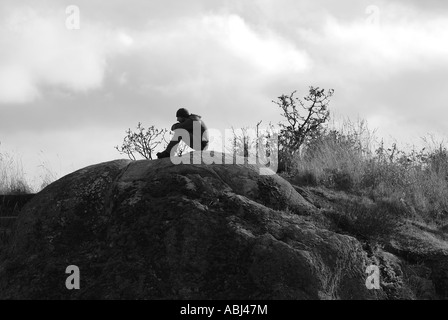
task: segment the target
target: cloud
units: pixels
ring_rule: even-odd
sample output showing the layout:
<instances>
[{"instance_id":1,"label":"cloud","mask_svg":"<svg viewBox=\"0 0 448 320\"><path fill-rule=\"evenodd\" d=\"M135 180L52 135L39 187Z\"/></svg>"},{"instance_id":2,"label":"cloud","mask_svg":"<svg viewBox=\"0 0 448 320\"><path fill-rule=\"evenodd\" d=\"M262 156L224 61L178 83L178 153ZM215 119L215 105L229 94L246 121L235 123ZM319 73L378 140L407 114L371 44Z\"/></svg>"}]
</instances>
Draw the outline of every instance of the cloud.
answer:
<instances>
[{"instance_id":1,"label":"cloud","mask_svg":"<svg viewBox=\"0 0 448 320\"><path fill-rule=\"evenodd\" d=\"M40 95L37 89L31 81L32 77L28 70L19 65L2 65L0 68L0 103L24 103L33 100Z\"/></svg>"},{"instance_id":2,"label":"cloud","mask_svg":"<svg viewBox=\"0 0 448 320\"><path fill-rule=\"evenodd\" d=\"M295 47L292 42L269 30L262 32L256 32L238 15L231 14L226 16L205 16L202 20L202 28L225 48L230 53L238 57L247 63L253 65L254 68L260 72L265 73L302 72L311 68L312 61L306 52Z\"/></svg>"},{"instance_id":3,"label":"cloud","mask_svg":"<svg viewBox=\"0 0 448 320\"><path fill-rule=\"evenodd\" d=\"M207 13L183 18L168 24L160 21L140 30L126 29L126 38L121 35L120 39L132 39L132 44L125 54L114 56L108 61L114 71L109 74L120 87L114 89L116 100L125 95L129 101L143 102L154 110L154 116L163 117L164 112L171 119L169 108L174 110L180 105L193 107L196 112L202 112L206 115L216 114L218 118L232 117L235 111L239 113L238 119L253 119L254 109L258 109L262 100L268 104L277 93L270 97L265 89L275 79L286 78L302 74L312 68L312 61L306 52L298 47L290 39L284 38L273 30L261 29L247 23L242 17L232 14L211 14ZM128 103L126 108L131 112L132 103ZM224 115L221 110L226 110Z\"/></svg>"},{"instance_id":4,"label":"cloud","mask_svg":"<svg viewBox=\"0 0 448 320\"><path fill-rule=\"evenodd\" d=\"M0 90L0 104L29 103L44 97L46 88L68 90L76 93L102 88L108 76L114 76L121 85L131 85L133 80L141 80L136 85L144 90L151 88L167 93L191 91L197 86L203 89L209 79L219 82L242 77L241 73L232 75L227 72L245 71L246 79L292 72L302 72L311 67L312 61L305 51L297 48L292 42L269 30L254 30L241 16L225 13L220 15L203 12L197 8L194 14L184 17L176 13L179 19L167 21L149 18L147 26L140 29L125 28L122 23L114 28L104 15L112 10L108 5L103 10L102 21L90 19L94 15L86 2L80 5L81 23L80 30L69 30L66 26L68 16L65 7L54 5L37 9L33 6L8 7L0 24L0 44L3 49L0 55L0 83L4 84ZM123 70L107 74L108 68L120 54L126 54L127 59L137 59L129 63L135 65L139 63L136 74ZM203 7L197 1L196 8Z\"/></svg>"},{"instance_id":5,"label":"cloud","mask_svg":"<svg viewBox=\"0 0 448 320\"><path fill-rule=\"evenodd\" d=\"M436 17L429 19L406 7L395 5L378 7L378 23L372 23L372 16L348 22L342 22L328 15L321 33L304 30L300 34L311 43L322 45L328 49L335 60L338 59L345 66L360 68L382 78L405 71L413 70L417 71L426 70L444 65L448 62L448 35L446 31L448 27L448 17Z\"/></svg>"},{"instance_id":6,"label":"cloud","mask_svg":"<svg viewBox=\"0 0 448 320\"><path fill-rule=\"evenodd\" d=\"M297 27L297 38L313 59L315 68L308 75L307 81L314 81L320 85L328 85L336 89L334 100L339 102L340 111L350 115L370 116L375 113L385 113L394 117L403 112L408 116L419 112L420 102L428 98L423 95L424 92L434 92L431 87L446 83L446 74L448 70L448 35L445 31L448 27L448 17L436 14L422 13L413 8L394 3L390 4L383 3L378 5L380 17L376 24L371 18L374 10L353 19L342 20L328 14L322 17L322 26L318 28ZM436 98L432 103L434 109L442 110L443 101ZM428 122L422 121L420 125Z\"/></svg>"},{"instance_id":7,"label":"cloud","mask_svg":"<svg viewBox=\"0 0 448 320\"><path fill-rule=\"evenodd\" d=\"M112 32L106 31L99 26L84 21L80 30L69 30L65 24L67 17L64 11L37 10L30 7L20 7L10 11L9 15L0 23L0 40L2 48L0 66L0 83L4 85L0 91L0 103L21 103L30 102L41 96L42 87L58 87L70 90L74 92L83 92L101 87L105 74L107 55L118 51L118 48L131 45L131 39L123 33L116 36Z\"/></svg>"}]
</instances>

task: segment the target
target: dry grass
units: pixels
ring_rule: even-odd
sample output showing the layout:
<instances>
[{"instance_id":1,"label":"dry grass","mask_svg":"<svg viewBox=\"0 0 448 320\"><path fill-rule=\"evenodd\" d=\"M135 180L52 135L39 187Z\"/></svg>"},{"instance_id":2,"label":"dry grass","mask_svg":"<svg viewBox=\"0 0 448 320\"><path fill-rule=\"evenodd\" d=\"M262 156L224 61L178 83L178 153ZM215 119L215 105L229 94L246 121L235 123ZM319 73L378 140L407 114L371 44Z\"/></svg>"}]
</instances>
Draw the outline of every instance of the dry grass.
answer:
<instances>
[{"instance_id":1,"label":"dry grass","mask_svg":"<svg viewBox=\"0 0 448 320\"><path fill-rule=\"evenodd\" d=\"M26 181L22 163L17 157L14 157L4 151L3 153L0 153L0 194L24 194L31 193L32 189Z\"/></svg>"},{"instance_id":2,"label":"dry grass","mask_svg":"<svg viewBox=\"0 0 448 320\"><path fill-rule=\"evenodd\" d=\"M404 206L416 214L415 218L429 222L446 223L448 216L448 149L441 143L429 143L426 138L426 147L418 151L413 150L407 151L400 150L396 143L387 149L382 142L377 142L373 132L369 130L365 122L361 121L355 124L347 122L339 129L328 129L310 145L305 147L302 151L300 157L296 159L293 182L300 185L323 185L330 188L367 196L376 201L388 200Z\"/></svg>"},{"instance_id":3,"label":"dry grass","mask_svg":"<svg viewBox=\"0 0 448 320\"><path fill-rule=\"evenodd\" d=\"M24 194L37 193L51 183L57 180L57 176L53 171L49 169L48 163L44 163L39 166L40 171L39 182L33 187L29 180L27 178L26 174L23 169L23 165L21 160L18 156L14 156L7 152L0 150L0 194L4 195L9 194Z\"/></svg>"}]
</instances>

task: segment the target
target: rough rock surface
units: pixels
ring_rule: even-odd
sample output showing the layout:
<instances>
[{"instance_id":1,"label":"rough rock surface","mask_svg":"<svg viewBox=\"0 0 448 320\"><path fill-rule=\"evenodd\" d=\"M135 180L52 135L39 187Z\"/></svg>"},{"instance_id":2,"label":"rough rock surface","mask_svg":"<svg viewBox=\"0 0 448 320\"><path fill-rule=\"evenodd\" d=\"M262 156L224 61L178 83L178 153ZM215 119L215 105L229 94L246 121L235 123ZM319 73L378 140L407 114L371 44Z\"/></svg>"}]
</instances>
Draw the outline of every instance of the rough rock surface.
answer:
<instances>
[{"instance_id":1,"label":"rough rock surface","mask_svg":"<svg viewBox=\"0 0 448 320\"><path fill-rule=\"evenodd\" d=\"M326 220L324 228L340 233L352 235L363 243L363 247L375 265L379 266L381 276L380 285L386 295L387 299L448 299L448 239L447 228L432 226L420 221L414 214L415 210L404 203L401 208L392 207L394 215L402 211L404 216L389 234L383 234L374 241L363 241L364 237L353 231L353 226L347 223L347 216L351 215L348 209L354 205L358 206L363 203L370 205L378 205L377 202L353 194L326 189L322 187L310 187L304 188L293 186L308 201L320 209L320 214L331 218ZM379 230L386 228L390 223L388 215L382 215L375 219L377 223L372 226L364 226L357 220L357 225L369 233L377 235ZM371 232L372 228L377 230Z\"/></svg>"},{"instance_id":2,"label":"rough rock surface","mask_svg":"<svg viewBox=\"0 0 448 320\"><path fill-rule=\"evenodd\" d=\"M330 230L318 209L291 186L288 182L276 175L260 175L259 168L254 165L216 164L173 164L169 158L151 161L116 160L87 167L62 178L47 187L26 204L19 215L15 234L9 247L4 249L0 259L0 299L373 299L404 298L406 270L401 259L386 251L372 257L355 237ZM381 290L367 290L365 268L372 263L381 264L384 277ZM74 264L80 269L80 290L66 289L66 267ZM431 299L434 294L434 287L430 276L421 275L413 279L428 291ZM409 297L417 296L410 291Z\"/></svg>"}]
</instances>

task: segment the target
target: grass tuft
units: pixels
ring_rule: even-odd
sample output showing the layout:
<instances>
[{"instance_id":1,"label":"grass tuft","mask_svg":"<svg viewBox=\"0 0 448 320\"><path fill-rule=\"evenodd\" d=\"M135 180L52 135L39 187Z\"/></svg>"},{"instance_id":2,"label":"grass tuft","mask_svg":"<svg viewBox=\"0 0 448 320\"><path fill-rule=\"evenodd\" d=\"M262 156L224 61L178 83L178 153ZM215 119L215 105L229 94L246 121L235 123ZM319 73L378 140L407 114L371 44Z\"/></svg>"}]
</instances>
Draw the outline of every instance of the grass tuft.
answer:
<instances>
[{"instance_id":1,"label":"grass tuft","mask_svg":"<svg viewBox=\"0 0 448 320\"><path fill-rule=\"evenodd\" d=\"M406 151L399 148L396 143L389 147L385 147L383 141L377 142L374 134L367 126L365 122L361 121L355 124L348 122L344 123L342 127L337 129L327 129L302 150L300 156L296 161L293 171L292 182L300 185L323 186L337 190L345 191L368 197L377 202L387 201L404 205L417 213L418 218L428 222L435 222L439 224L445 224L448 219L448 148L442 143L438 143L424 139L426 146L419 150L411 149ZM377 219L379 224L390 216ZM362 222L368 225L374 224L373 220ZM381 211L374 209L378 216L382 215ZM359 217L361 215L353 212L351 214ZM368 215L374 214L366 209ZM386 208L382 205L381 210Z\"/></svg>"}]
</instances>

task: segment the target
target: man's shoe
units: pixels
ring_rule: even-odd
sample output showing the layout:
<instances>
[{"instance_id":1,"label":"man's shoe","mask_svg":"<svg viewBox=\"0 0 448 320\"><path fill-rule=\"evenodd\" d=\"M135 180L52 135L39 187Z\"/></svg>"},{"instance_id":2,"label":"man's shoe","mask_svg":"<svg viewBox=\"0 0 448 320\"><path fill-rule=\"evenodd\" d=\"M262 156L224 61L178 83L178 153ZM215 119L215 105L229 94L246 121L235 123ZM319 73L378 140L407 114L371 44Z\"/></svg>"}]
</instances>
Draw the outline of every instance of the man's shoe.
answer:
<instances>
[{"instance_id":1,"label":"man's shoe","mask_svg":"<svg viewBox=\"0 0 448 320\"><path fill-rule=\"evenodd\" d=\"M170 157L170 154L166 151L162 151L164 152L160 152L156 154L158 158L158 159Z\"/></svg>"}]
</instances>

